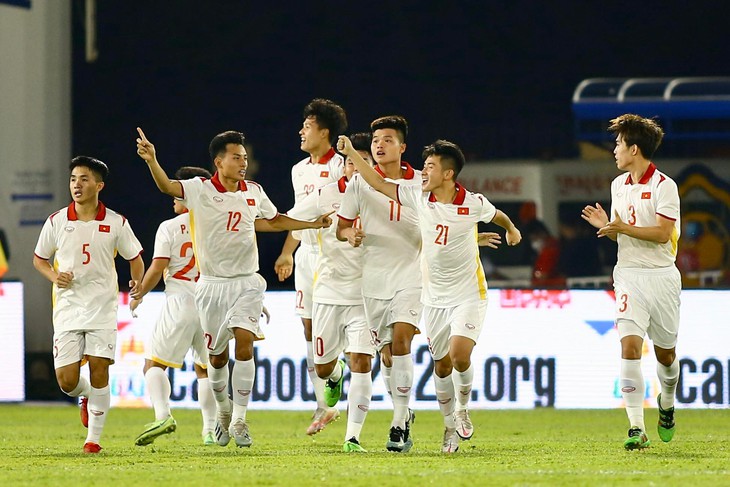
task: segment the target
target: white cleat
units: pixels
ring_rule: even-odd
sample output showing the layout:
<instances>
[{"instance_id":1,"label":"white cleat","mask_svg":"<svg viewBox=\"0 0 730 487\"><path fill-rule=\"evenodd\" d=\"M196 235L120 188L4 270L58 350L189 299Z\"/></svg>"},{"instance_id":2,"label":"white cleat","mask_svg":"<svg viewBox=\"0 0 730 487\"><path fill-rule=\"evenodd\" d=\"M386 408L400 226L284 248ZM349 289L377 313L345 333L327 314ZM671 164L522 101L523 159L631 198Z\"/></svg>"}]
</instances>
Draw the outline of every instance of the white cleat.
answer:
<instances>
[{"instance_id":1,"label":"white cleat","mask_svg":"<svg viewBox=\"0 0 730 487\"><path fill-rule=\"evenodd\" d=\"M244 447L250 447L253 442L249 434L249 428L247 424L244 420L239 418L230 426L229 434L233 437L236 444L239 448Z\"/></svg>"},{"instance_id":2,"label":"white cleat","mask_svg":"<svg viewBox=\"0 0 730 487\"><path fill-rule=\"evenodd\" d=\"M474 432L474 428L470 418L468 410L456 410L454 413L454 418L456 425L456 431L459 437L463 440L468 440L472 437Z\"/></svg>"},{"instance_id":3,"label":"white cleat","mask_svg":"<svg viewBox=\"0 0 730 487\"><path fill-rule=\"evenodd\" d=\"M307 429L306 434L312 436L320 432L329 424L339 419L340 414L338 410L334 408L318 408L314 413L312 422Z\"/></svg>"},{"instance_id":4,"label":"white cleat","mask_svg":"<svg viewBox=\"0 0 730 487\"><path fill-rule=\"evenodd\" d=\"M445 428L443 441L442 446L442 453L451 454L457 452L459 448L459 436L455 428Z\"/></svg>"},{"instance_id":5,"label":"white cleat","mask_svg":"<svg viewBox=\"0 0 730 487\"><path fill-rule=\"evenodd\" d=\"M231 401L229 399L229 407L228 411L221 411L219 408L217 415L217 420L215 426L215 435L218 445L223 446L227 446L230 441L230 437L229 430L231 421L232 409Z\"/></svg>"}]
</instances>

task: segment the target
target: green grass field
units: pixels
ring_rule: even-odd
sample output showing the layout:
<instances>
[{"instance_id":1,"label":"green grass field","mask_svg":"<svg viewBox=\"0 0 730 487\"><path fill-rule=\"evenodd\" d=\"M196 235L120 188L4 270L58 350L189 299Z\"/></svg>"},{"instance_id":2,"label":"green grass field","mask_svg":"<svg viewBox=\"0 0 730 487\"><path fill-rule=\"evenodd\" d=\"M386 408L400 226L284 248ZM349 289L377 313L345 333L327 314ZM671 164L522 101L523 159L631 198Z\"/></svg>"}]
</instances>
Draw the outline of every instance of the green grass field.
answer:
<instances>
[{"instance_id":1,"label":"green grass field","mask_svg":"<svg viewBox=\"0 0 730 487\"><path fill-rule=\"evenodd\" d=\"M626 452L621 446L627 427L623 410L577 410L473 411L472 416L476 430L473 440L462 443L459 452L448 457L439 453L443 422L438 411L419 411L413 430L415 446L409 454L386 453L384 446L391 412L375 410L369 414L361 440L368 454L345 454L340 451L345 429L345 416L313 439L304 433L310 417L306 412L249 411L249 419L254 445L251 449L237 449L232 441L228 448L202 446L200 435L200 414L194 410L174 410L179 429L172 435L160 438L151 447L137 447L132 444L141 427L153 417L151 410L112 409L102 438L103 452L97 456L80 453L86 434L78 419L77 408L70 406L0 405L0 485L97 485L286 485L351 486L420 485L623 485L629 483L641 485L730 485L730 410L681 410L677 412L678 430L672 443L661 443L652 425L649 432L653 445L648 451ZM655 425L656 410L647 410L647 424Z\"/></svg>"}]
</instances>

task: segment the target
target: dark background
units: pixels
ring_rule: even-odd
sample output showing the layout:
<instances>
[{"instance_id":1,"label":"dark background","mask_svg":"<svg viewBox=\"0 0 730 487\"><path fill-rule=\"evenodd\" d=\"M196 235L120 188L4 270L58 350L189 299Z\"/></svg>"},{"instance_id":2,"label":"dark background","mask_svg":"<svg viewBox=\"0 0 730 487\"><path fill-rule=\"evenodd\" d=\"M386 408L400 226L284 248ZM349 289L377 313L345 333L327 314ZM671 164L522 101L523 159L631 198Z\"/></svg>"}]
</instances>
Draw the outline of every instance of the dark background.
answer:
<instances>
[{"instance_id":1,"label":"dark background","mask_svg":"<svg viewBox=\"0 0 730 487\"><path fill-rule=\"evenodd\" d=\"M302 157L298 135L304 105L314 97L332 98L347 110L351 132L365 130L374 117L394 113L405 115L412 126L405 158L420 167L420 148L438 137L458 142L469 159L534 158L545 160L578 156L569 101L579 81L591 77L730 76L726 2L544 2L521 0L506 2L249 2L245 1L97 2L98 60L89 64L84 59L83 1L74 1L73 92L73 153L93 155L109 163L112 175L102 195L104 203L128 216L150 259L158 223L173 216L171 200L157 191L144 163L135 154L136 126L141 126L157 148L161 163L170 175L181 165L210 165L206 147L215 134L231 128L245 133L260 167L256 176L281 212L293 204L289 169ZM261 269L271 288L278 286L271 270L284 238L280 235L260 235Z\"/></svg>"}]
</instances>

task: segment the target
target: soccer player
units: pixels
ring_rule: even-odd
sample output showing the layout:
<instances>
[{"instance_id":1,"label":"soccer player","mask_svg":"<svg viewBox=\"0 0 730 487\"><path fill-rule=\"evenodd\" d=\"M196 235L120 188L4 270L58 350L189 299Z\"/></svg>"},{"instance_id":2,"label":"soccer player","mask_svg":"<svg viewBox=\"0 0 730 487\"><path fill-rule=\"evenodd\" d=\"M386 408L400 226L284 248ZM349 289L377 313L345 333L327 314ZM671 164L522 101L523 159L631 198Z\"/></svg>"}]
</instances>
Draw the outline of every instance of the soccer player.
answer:
<instances>
[{"instance_id":1,"label":"soccer player","mask_svg":"<svg viewBox=\"0 0 730 487\"><path fill-rule=\"evenodd\" d=\"M157 160L154 146L138 127L137 153L147 163L156 184L163 193L180 199L190 212L191 237L198 267L201 274L195 289L195 299L209 356L208 377L217 406L216 438L219 445L226 446L233 435L237 447L248 447L252 444L246 416L255 374L253 355L253 341L265 338L258 323L263 309L263 300L266 282L258 273L258 254L253 220L265 217L276 230L290 230L327 227L332 223L328 215L321 215L315 222L301 222L279 214L261 186L252 181L246 181L247 158L243 134L231 130L214 136L208 150L217 172L209 179L196 178L179 181L169 179ZM235 359L230 381L233 392L233 400L228 396L229 380L229 340L235 339Z\"/></svg>"},{"instance_id":2,"label":"soccer player","mask_svg":"<svg viewBox=\"0 0 730 487\"><path fill-rule=\"evenodd\" d=\"M472 389L473 373L471 354L481 331L486 312L487 300L487 284L479 257L478 246L481 237L477 231L477 222L493 222L506 230L507 245L517 245L521 239L520 232L509 218L480 194L471 193L457 183L456 179L464 164L464 157L458 145L440 139L425 148L423 155L425 162L420 186L386 180L358 157L347 137L341 137L337 148L347 156L353 158L362 178L373 188L397 203L416 212L424 250L424 285L421 300L424 305L424 316L430 351L434 360L434 377L437 399L444 418L445 428L442 449L443 453L455 453L459 446L459 438L470 439L474 432L467 408ZM499 240L493 235L486 235L486 246L495 247Z\"/></svg>"},{"instance_id":3,"label":"soccer player","mask_svg":"<svg viewBox=\"0 0 730 487\"><path fill-rule=\"evenodd\" d=\"M411 345L414 335L419 333L418 324L422 309L419 298L421 293L421 241L416 212L399 204L376 191L359 175L355 175L347 187L338 216L337 236L339 240L348 240L352 245L363 238L358 232L364 232L363 270L362 291L366 316L374 344L381 355L383 377L394 406L394 412L386 447L389 451L408 452L414 444L410 434L413 413L409 407L413 378L413 360L411 354ZM406 119L400 116L385 116L371 122L371 152L379 174L403 185L420 185L420 173L400 159L405 150L408 127ZM358 216L362 222L362 229L355 228L354 224ZM352 154L345 155L357 160L354 148Z\"/></svg>"},{"instance_id":4,"label":"soccer player","mask_svg":"<svg viewBox=\"0 0 730 487\"><path fill-rule=\"evenodd\" d=\"M681 285L680 273L675 264L680 228L680 201L676 183L664 173L660 172L651 160L663 137L662 128L653 120L630 114L626 114L611 120L608 130L616 136L614 154L618 169L625 172L614 179L611 185L611 221L600 204L586 206L582 211L582 218L599 230L596 235L618 241L617 261L613 274L616 303L616 322L621 342L621 358L620 383L630 426L624 446L627 450L642 449L650 445L644 422L643 402L645 393L645 384L641 368L641 361L644 336L648 334L653 343L661 392L657 398L659 411L658 433L663 442L671 441L675 431L674 402L679 373L679 364L676 357Z\"/></svg>"},{"instance_id":5,"label":"soccer player","mask_svg":"<svg viewBox=\"0 0 730 487\"><path fill-rule=\"evenodd\" d=\"M216 441L214 434L216 407L206 371L208 356L203 337L203 333L195 304L195 284L199 277L190 234L190 216L188 210L177 198L173 200L173 209L177 216L160 224L156 234L153 261L129 305L133 314L146 294L153 289L164 275L166 300L147 347L144 368L145 381L149 392L155 415L155 421L146 425L144 431L136 438L135 445L142 446L150 444L159 436L176 431L176 422L170 412L170 400L171 386L165 370L169 367L181 368L188 349L192 348L194 353L194 367L198 382L198 394L203 420L202 436L204 445L214 445ZM179 169L175 175L176 179L183 180L198 177L210 179L211 174L203 168L187 166Z\"/></svg>"},{"instance_id":6,"label":"soccer player","mask_svg":"<svg viewBox=\"0 0 730 487\"><path fill-rule=\"evenodd\" d=\"M295 204L325 185L339 180L343 173L343 157L335 152L332 146L347 127L346 113L340 106L327 99L314 99L304 109L302 127L299 132L301 142L300 149L309 155L292 167L291 176L295 199ZM289 233L279 256L275 263L275 270L281 282L291 275L294 263L296 259L295 278L296 299L295 308L303 323L306 346L306 355L308 374L313 385L317 406L310 425L305 432L309 435L315 435L339 417L338 409L326 406L324 396L324 383L315 373L312 336L312 291L314 279L314 271L318 257L317 230L305 230ZM294 258L291 256L299 245Z\"/></svg>"},{"instance_id":7,"label":"soccer player","mask_svg":"<svg viewBox=\"0 0 730 487\"><path fill-rule=\"evenodd\" d=\"M118 285L114 259L117 253L129 261L131 278L129 285L133 293L144 276L144 264L141 257L142 247L125 217L105 207L98 195L104 187L109 171L106 163L91 157L77 156L70 163L70 189L72 201L69 206L54 213L44 223L34 253L33 266L52 283L54 339L53 353L57 381L62 391L72 397L81 397L81 422L89 429L83 449L84 453L99 453L102 448L99 443L110 405L109 366L114 362L117 331ZM80 369L88 361L91 381L80 375Z\"/></svg>"},{"instance_id":8,"label":"soccer player","mask_svg":"<svg viewBox=\"0 0 730 487\"><path fill-rule=\"evenodd\" d=\"M336 236L336 227L319 230L319 257L316 268L313 290L313 335L315 368L319 377L326 380L325 397L328 407L335 406L340 399L344 375L344 362L338 359L341 352L349 354L351 378L348 396L348 420L343 452L367 452L360 444L360 435L370 404L372 393L371 365L375 352L365 317L362 298L362 247L339 241ZM293 218L312 219L325 212L339 208L348 183L356 170L352 159L346 159L344 175L339 181L324 186L308 196L287 213ZM362 157L370 161L370 134L360 133L351 136L354 147Z\"/></svg>"}]
</instances>

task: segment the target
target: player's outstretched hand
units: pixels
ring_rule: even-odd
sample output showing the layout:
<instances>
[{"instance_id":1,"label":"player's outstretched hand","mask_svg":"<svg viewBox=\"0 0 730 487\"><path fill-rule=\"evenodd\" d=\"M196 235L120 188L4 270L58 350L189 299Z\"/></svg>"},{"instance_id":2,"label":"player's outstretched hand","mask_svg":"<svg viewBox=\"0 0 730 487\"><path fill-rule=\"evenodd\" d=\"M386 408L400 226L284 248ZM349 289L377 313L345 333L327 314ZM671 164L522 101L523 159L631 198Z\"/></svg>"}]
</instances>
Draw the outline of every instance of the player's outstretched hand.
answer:
<instances>
[{"instance_id":1,"label":"player's outstretched hand","mask_svg":"<svg viewBox=\"0 0 730 487\"><path fill-rule=\"evenodd\" d=\"M478 245L492 248L496 249L501 243L501 237L499 233L493 232L480 232L478 235Z\"/></svg>"},{"instance_id":2,"label":"player's outstretched hand","mask_svg":"<svg viewBox=\"0 0 730 487\"><path fill-rule=\"evenodd\" d=\"M281 254L275 261L274 269L279 281L281 282L288 278L292 273L294 264L293 260L293 256L290 254Z\"/></svg>"},{"instance_id":3,"label":"player's outstretched hand","mask_svg":"<svg viewBox=\"0 0 730 487\"><path fill-rule=\"evenodd\" d=\"M353 227L350 232L347 233L347 239L351 246L355 247L359 247L362 243L363 240L366 236L364 232L361 229Z\"/></svg>"},{"instance_id":4,"label":"player's outstretched hand","mask_svg":"<svg viewBox=\"0 0 730 487\"><path fill-rule=\"evenodd\" d=\"M587 205L582 211L581 217L590 224L594 227L599 229L603 227L607 224L609 220L607 215L605 211L599 203L596 203L596 206Z\"/></svg>"},{"instance_id":5,"label":"player's outstretched hand","mask_svg":"<svg viewBox=\"0 0 730 487\"><path fill-rule=\"evenodd\" d=\"M145 162L150 163L155 160L156 156L155 148L153 144L147 139L144 133L141 128L137 127L137 129L139 136L136 140L137 146L137 153Z\"/></svg>"},{"instance_id":6,"label":"player's outstretched hand","mask_svg":"<svg viewBox=\"0 0 730 487\"><path fill-rule=\"evenodd\" d=\"M332 219L329 217L336 211L334 210L322 215L314 221L315 225L314 229L315 228L328 228L332 223Z\"/></svg>"},{"instance_id":7,"label":"player's outstretched hand","mask_svg":"<svg viewBox=\"0 0 730 487\"><path fill-rule=\"evenodd\" d=\"M514 246L520 243L522 238L521 233L514 225L511 229L506 232L506 242L508 246Z\"/></svg>"},{"instance_id":8,"label":"player's outstretched hand","mask_svg":"<svg viewBox=\"0 0 730 487\"><path fill-rule=\"evenodd\" d=\"M347 155L351 153L354 149L352 144L349 138L344 135L339 135L337 143L337 150L342 154Z\"/></svg>"},{"instance_id":9,"label":"player's outstretched hand","mask_svg":"<svg viewBox=\"0 0 730 487\"><path fill-rule=\"evenodd\" d=\"M70 270L69 272L58 272L55 283L57 287L62 289L71 287L74 275Z\"/></svg>"}]
</instances>

